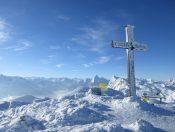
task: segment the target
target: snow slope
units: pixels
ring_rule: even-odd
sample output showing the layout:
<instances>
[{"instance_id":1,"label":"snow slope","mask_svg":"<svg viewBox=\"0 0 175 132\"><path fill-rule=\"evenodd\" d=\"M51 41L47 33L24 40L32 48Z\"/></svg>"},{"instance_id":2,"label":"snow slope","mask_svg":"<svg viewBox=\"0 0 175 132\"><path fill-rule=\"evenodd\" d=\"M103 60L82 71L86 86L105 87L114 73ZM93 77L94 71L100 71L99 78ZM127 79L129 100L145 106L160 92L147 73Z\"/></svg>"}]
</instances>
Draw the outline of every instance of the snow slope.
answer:
<instances>
[{"instance_id":1,"label":"snow slope","mask_svg":"<svg viewBox=\"0 0 175 132\"><path fill-rule=\"evenodd\" d=\"M169 96L173 97L175 86L174 88L174 83L167 81L168 82L157 81L142 79L137 80L137 94L142 96L142 92L148 91L146 92L152 91L151 93L159 91L163 91L167 97L163 104L155 103L154 105L144 102L138 97L138 99L134 100L132 98L126 97L127 93L127 85L126 80L115 76L110 79L108 86L108 89L104 96L93 95L88 87L79 87L66 95L62 97L58 98L36 98L32 96L26 95L28 96L19 97L15 99L11 99L11 102L25 102L24 104L18 105L4 109L0 109L0 132L9 131L15 131L19 132L28 131L65 131L69 132L71 131L75 132L80 131L114 131L112 132L121 131L137 131L142 132L147 131L151 132L164 131L168 131L173 132L175 129L175 98L169 98ZM0 108L2 108L6 105L1 105L3 102L0 103ZM6 101L7 103L10 101Z\"/></svg>"}]
</instances>

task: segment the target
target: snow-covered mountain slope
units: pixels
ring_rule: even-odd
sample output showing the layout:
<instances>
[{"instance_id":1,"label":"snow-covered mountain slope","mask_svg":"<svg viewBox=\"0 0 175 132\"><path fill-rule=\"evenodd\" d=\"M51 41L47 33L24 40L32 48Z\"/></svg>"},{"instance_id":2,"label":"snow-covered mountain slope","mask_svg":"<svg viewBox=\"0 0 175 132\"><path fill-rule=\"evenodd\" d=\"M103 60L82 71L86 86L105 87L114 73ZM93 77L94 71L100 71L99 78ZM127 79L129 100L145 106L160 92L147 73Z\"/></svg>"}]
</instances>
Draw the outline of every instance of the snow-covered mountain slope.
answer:
<instances>
[{"instance_id":1,"label":"snow-covered mountain slope","mask_svg":"<svg viewBox=\"0 0 175 132\"><path fill-rule=\"evenodd\" d=\"M147 131L151 132L160 131L168 131L173 132L175 129L175 99L173 98L174 92L174 83L167 81L167 82L142 79L137 80L137 93L140 97L144 91L149 92L152 94L157 91L161 91L165 94L166 98L161 104L155 102L154 105L145 102L140 98L134 100L131 98L127 97L127 83L125 79L113 76L109 82L107 90L103 96L93 95L88 87L79 87L66 95L59 98L37 98L29 95L15 98L1 102L0 105L0 132L9 131L15 132L32 131L65 131L69 132L71 131L75 132L80 131L135 131L143 132ZM99 81L101 79L97 79L100 83L103 79ZM88 82L94 82L92 79ZM7 104L13 104L15 102L13 106Z\"/></svg>"}]
</instances>

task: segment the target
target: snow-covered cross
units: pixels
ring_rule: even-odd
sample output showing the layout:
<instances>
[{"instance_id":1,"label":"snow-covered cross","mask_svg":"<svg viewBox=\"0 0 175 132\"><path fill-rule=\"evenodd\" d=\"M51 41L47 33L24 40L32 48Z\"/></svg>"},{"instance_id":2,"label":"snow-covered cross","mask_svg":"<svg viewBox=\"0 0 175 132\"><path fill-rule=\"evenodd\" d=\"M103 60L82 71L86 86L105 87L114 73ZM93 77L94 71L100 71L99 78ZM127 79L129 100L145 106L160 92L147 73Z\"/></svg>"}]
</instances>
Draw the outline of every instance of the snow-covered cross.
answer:
<instances>
[{"instance_id":1,"label":"snow-covered cross","mask_svg":"<svg viewBox=\"0 0 175 132\"><path fill-rule=\"evenodd\" d=\"M135 80L134 63L134 50L146 50L147 48L147 46L143 44L137 43L139 42L134 41L134 36L133 29L134 31L134 26L128 25L127 24L125 28L126 36L126 42L116 42L112 41L112 47L115 48L122 48L126 49L127 56L128 72L128 80L129 94L128 92L129 96L131 96L136 97L136 93Z\"/></svg>"}]
</instances>

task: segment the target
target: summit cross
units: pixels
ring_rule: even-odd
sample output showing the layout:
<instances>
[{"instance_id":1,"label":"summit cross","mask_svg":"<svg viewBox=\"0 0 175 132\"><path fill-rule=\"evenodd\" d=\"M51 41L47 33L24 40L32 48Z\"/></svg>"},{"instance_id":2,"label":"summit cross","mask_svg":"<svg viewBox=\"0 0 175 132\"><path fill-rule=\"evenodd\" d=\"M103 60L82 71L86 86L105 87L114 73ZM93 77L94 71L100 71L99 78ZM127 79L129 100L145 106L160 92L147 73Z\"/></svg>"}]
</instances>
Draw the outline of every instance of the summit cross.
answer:
<instances>
[{"instance_id":1,"label":"summit cross","mask_svg":"<svg viewBox=\"0 0 175 132\"><path fill-rule=\"evenodd\" d=\"M145 51L147 48L148 47L144 44L139 43L135 41L134 40L134 26L130 25L126 25L125 28L126 38L126 42L116 42L112 41L112 47L115 48L121 48L126 49L128 70L128 85L129 89L128 96L131 96L135 98L136 96L135 78L134 61L134 50L140 50Z\"/></svg>"}]
</instances>

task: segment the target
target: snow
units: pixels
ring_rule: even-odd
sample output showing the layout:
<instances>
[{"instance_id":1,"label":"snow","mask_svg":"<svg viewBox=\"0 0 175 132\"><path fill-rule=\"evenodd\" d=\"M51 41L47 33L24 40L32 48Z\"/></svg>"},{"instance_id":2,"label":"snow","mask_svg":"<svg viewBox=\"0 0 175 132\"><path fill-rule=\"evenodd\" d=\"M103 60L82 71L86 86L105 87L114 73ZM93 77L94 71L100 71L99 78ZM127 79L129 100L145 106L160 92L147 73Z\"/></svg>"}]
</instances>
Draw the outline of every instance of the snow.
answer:
<instances>
[{"instance_id":1,"label":"snow","mask_svg":"<svg viewBox=\"0 0 175 132\"><path fill-rule=\"evenodd\" d=\"M136 79L137 93L138 96L136 100L127 96L127 84L126 79L121 78L114 76L109 80L102 78L96 76L95 78L87 81L79 79L77 79L77 84L81 84L80 86L76 85L76 88L71 88L71 90L67 90L66 94L62 94L58 98L44 97L36 97L29 95L14 97L7 98L0 102L0 132L9 131L13 132L36 131L65 131L69 132L86 131L113 131L111 132L120 131L134 131L143 132L147 131L151 132L158 131L168 131L173 132L175 129L175 102L174 93L175 91L174 82L170 81L158 81L143 79ZM160 100L155 101L153 106L153 101L148 103L143 101L141 97L144 92L150 93L153 95L160 91L165 94L166 99L164 99L162 103L158 103ZM105 81L105 79L108 84L108 88L103 96L93 95L90 89L86 84L95 85L95 86L100 82ZM61 81L65 83L67 79L70 85L71 79L62 78ZM52 79L53 82L57 81L57 79Z\"/></svg>"},{"instance_id":2,"label":"snow","mask_svg":"<svg viewBox=\"0 0 175 132\"><path fill-rule=\"evenodd\" d=\"M128 94L127 90L128 92L128 88L126 79L115 77L117 76L113 76L109 82L108 87L115 89L115 90L123 92L124 95L127 95Z\"/></svg>"},{"instance_id":3,"label":"snow","mask_svg":"<svg viewBox=\"0 0 175 132\"><path fill-rule=\"evenodd\" d=\"M13 131L20 132L29 131L40 130L44 130L45 128L43 124L43 123L38 120L35 119L31 117L26 115L27 116L22 116L19 118L18 118L10 123L10 128L9 126L8 130L3 129L5 130L4 131L10 132Z\"/></svg>"},{"instance_id":4,"label":"snow","mask_svg":"<svg viewBox=\"0 0 175 132\"><path fill-rule=\"evenodd\" d=\"M131 124L127 125L123 125L123 127L133 131L142 132L147 132L145 131L152 132L164 132L162 129L156 128L151 124L150 123L146 121L141 119L142 120L137 120L137 121Z\"/></svg>"}]
</instances>

